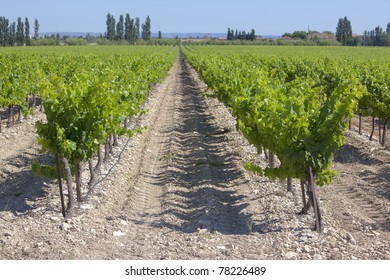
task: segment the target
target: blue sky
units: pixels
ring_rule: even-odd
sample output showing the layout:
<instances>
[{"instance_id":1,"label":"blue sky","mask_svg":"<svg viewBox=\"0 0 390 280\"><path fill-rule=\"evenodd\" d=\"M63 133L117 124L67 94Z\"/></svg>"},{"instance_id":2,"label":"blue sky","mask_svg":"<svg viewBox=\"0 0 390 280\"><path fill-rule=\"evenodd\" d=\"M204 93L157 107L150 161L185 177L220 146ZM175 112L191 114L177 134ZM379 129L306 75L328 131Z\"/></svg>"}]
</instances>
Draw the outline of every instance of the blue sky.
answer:
<instances>
[{"instance_id":1,"label":"blue sky","mask_svg":"<svg viewBox=\"0 0 390 280\"><path fill-rule=\"evenodd\" d=\"M160 1L154 0L13 0L0 0L0 15L15 21L18 16L29 18L30 22L38 17L41 32L105 32L105 23L107 12L112 13L117 18L122 14L129 12L132 17L138 16L143 22L148 14L152 19L152 32L194 32L211 33L226 32L228 27L248 31L253 27L258 35L281 35L286 32L292 32L296 30L305 30L330 31L334 32L339 18L346 16L350 19L354 33L360 34L365 30L370 30L379 25L384 28L390 20L390 0L324 0L320 1L310 0L241 0L237 1L227 0L166 0Z\"/></svg>"}]
</instances>

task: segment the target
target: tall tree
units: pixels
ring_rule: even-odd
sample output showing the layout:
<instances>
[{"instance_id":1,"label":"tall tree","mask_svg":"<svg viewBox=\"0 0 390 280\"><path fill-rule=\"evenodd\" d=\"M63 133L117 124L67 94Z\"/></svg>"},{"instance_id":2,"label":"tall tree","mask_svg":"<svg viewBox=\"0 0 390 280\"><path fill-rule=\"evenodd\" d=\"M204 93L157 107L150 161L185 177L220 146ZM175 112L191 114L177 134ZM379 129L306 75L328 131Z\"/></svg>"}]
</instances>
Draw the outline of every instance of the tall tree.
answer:
<instances>
[{"instance_id":1,"label":"tall tree","mask_svg":"<svg viewBox=\"0 0 390 280\"><path fill-rule=\"evenodd\" d=\"M140 33L140 20L137 16L135 20L135 26L134 24L135 30L135 36L136 40L140 39L141 38Z\"/></svg>"},{"instance_id":2,"label":"tall tree","mask_svg":"<svg viewBox=\"0 0 390 280\"><path fill-rule=\"evenodd\" d=\"M134 45L137 40L137 32L135 23L134 19L131 19L130 24L130 42Z\"/></svg>"},{"instance_id":3,"label":"tall tree","mask_svg":"<svg viewBox=\"0 0 390 280\"><path fill-rule=\"evenodd\" d=\"M349 45L351 43L352 39L352 28L351 23L346 16L345 18L340 18L336 29L336 37L337 41L341 42L343 46Z\"/></svg>"},{"instance_id":4,"label":"tall tree","mask_svg":"<svg viewBox=\"0 0 390 280\"><path fill-rule=\"evenodd\" d=\"M109 13L108 12L106 21L107 29L106 38L110 40L114 40L116 35L115 32L115 20L114 16Z\"/></svg>"},{"instance_id":5,"label":"tall tree","mask_svg":"<svg viewBox=\"0 0 390 280\"><path fill-rule=\"evenodd\" d=\"M18 17L17 23L16 36L16 42L18 46L20 46L24 45L24 25L22 21L21 17Z\"/></svg>"},{"instance_id":6,"label":"tall tree","mask_svg":"<svg viewBox=\"0 0 390 280\"><path fill-rule=\"evenodd\" d=\"M16 42L16 23L14 22L10 24L9 29L9 38L8 36L9 44L10 46L14 46Z\"/></svg>"},{"instance_id":7,"label":"tall tree","mask_svg":"<svg viewBox=\"0 0 390 280\"><path fill-rule=\"evenodd\" d=\"M30 46L31 44L30 30L30 26L28 18L26 16L25 21L25 41L27 46Z\"/></svg>"},{"instance_id":8,"label":"tall tree","mask_svg":"<svg viewBox=\"0 0 390 280\"><path fill-rule=\"evenodd\" d=\"M162 39L162 32L160 31L158 31L158 39Z\"/></svg>"},{"instance_id":9,"label":"tall tree","mask_svg":"<svg viewBox=\"0 0 390 280\"><path fill-rule=\"evenodd\" d=\"M127 13L125 19L125 32L124 36L125 40L130 41L132 29L131 20L129 13Z\"/></svg>"},{"instance_id":10,"label":"tall tree","mask_svg":"<svg viewBox=\"0 0 390 280\"><path fill-rule=\"evenodd\" d=\"M111 35L110 33L111 31L111 14L109 13L107 14L106 25L106 38L109 39L110 39Z\"/></svg>"},{"instance_id":11,"label":"tall tree","mask_svg":"<svg viewBox=\"0 0 390 280\"><path fill-rule=\"evenodd\" d=\"M383 31L382 27L378 26L375 29L375 45L378 46L382 46L384 45L384 41L385 33Z\"/></svg>"},{"instance_id":12,"label":"tall tree","mask_svg":"<svg viewBox=\"0 0 390 280\"><path fill-rule=\"evenodd\" d=\"M38 19L35 19L34 26L34 38L36 41L39 37L39 24Z\"/></svg>"},{"instance_id":13,"label":"tall tree","mask_svg":"<svg viewBox=\"0 0 390 280\"><path fill-rule=\"evenodd\" d=\"M228 28L227 36L227 40L233 40L234 35L233 37L231 31L231 30L232 29Z\"/></svg>"},{"instance_id":14,"label":"tall tree","mask_svg":"<svg viewBox=\"0 0 390 280\"><path fill-rule=\"evenodd\" d=\"M117 40L123 40L124 38L124 19L123 15L120 15L119 20L117 24L117 37L116 35Z\"/></svg>"},{"instance_id":15,"label":"tall tree","mask_svg":"<svg viewBox=\"0 0 390 280\"><path fill-rule=\"evenodd\" d=\"M0 45L4 46L8 44L9 36L9 21L8 19L4 17L0 17Z\"/></svg>"},{"instance_id":16,"label":"tall tree","mask_svg":"<svg viewBox=\"0 0 390 280\"><path fill-rule=\"evenodd\" d=\"M255 29L252 29L250 34L250 38L248 38L252 41L256 40L256 34Z\"/></svg>"},{"instance_id":17,"label":"tall tree","mask_svg":"<svg viewBox=\"0 0 390 280\"><path fill-rule=\"evenodd\" d=\"M142 39L145 40L150 40L151 36L151 21L149 16L147 16L147 17L144 24L142 24Z\"/></svg>"}]
</instances>

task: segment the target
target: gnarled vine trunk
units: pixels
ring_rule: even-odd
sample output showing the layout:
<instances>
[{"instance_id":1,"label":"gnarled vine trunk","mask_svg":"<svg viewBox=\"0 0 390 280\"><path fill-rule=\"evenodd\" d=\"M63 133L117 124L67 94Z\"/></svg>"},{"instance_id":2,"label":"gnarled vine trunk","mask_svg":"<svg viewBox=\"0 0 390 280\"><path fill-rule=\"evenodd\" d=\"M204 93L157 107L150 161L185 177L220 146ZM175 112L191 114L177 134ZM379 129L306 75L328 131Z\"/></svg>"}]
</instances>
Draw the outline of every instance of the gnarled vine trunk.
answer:
<instances>
[{"instance_id":1,"label":"gnarled vine trunk","mask_svg":"<svg viewBox=\"0 0 390 280\"><path fill-rule=\"evenodd\" d=\"M294 189L292 183L292 178L289 177L289 179L288 177L286 181L287 185L287 192L292 192L290 193L294 194Z\"/></svg>"},{"instance_id":2,"label":"gnarled vine trunk","mask_svg":"<svg viewBox=\"0 0 390 280\"><path fill-rule=\"evenodd\" d=\"M64 198L62 182L61 170L60 161L58 153L56 153L56 163L57 175L59 186L60 193L61 205L62 213L63 217L66 217L66 212Z\"/></svg>"},{"instance_id":3,"label":"gnarled vine trunk","mask_svg":"<svg viewBox=\"0 0 390 280\"><path fill-rule=\"evenodd\" d=\"M68 160L64 157L63 156L62 161L64 168L66 178L68 194L68 201L66 215L67 217L71 217L73 213L74 203L74 199L72 186L73 184L73 180L70 167L69 166Z\"/></svg>"},{"instance_id":4,"label":"gnarled vine trunk","mask_svg":"<svg viewBox=\"0 0 390 280\"><path fill-rule=\"evenodd\" d=\"M82 182L82 178L83 164L80 160L76 165L76 188L77 200L78 202L82 202L83 200L81 192Z\"/></svg>"},{"instance_id":5,"label":"gnarled vine trunk","mask_svg":"<svg viewBox=\"0 0 390 280\"><path fill-rule=\"evenodd\" d=\"M96 183L96 175L95 170L93 166L93 160L91 159L88 161L89 165L90 175L90 180L88 184L90 188L91 187Z\"/></svg>"},{"instance_id":6,"label":"gnarled vine trunk","mask_svg":"<svg viewBox=\"0 0 390 280\"><path fill-rule=\"evenodd\" d=\"M389 121L389 119L385 119L383 125L382 141L382 146L386 146L386 138L387 128Z\"/></svg>"},{"instance_id":7,"label":"gnarled vine trunk","mask_svg":"<svg viewBox=\"0 0 390 280\"><path fill-rule=\"evenodd\" d=\"M372 128L371 133L369 139L371 141L372 141L375 130L375 117L372 117Z\"/></svg>"},{"instance_id":8,"label":"gnarled vine trunk","mask_svg":"<svg viewBox=\"0 0 390 280\"><path fill-rule=\"evenodd\" d=\"M319 234L322 230L322 221L319 206L318 200L316 196L315 189L315 175L311 167L308 167L308 176L306 182L301 181L302 198L303 204L303 209L297 214L301 214L305 215L308 214L308 210L313 206L315 222L315 226L314 230L316 230ZM307 203L306 201L306 197L305 193L307 193L308 199ZM305 191L305 185L307 190Z\"/></svg>"},{"instance_id":9,"label":"gnarled vine trunk","mask_svg":"<svg viewBox=\"0 0 390 280\"><path fill-rule=\"evenodd\" d=\"M102 156L102 146L100 143L98 146L98 154L97 152L98 161L95 167L95 172L99 172L100 173L102 162L103 161Z\"/></svg>"}]
</instances>

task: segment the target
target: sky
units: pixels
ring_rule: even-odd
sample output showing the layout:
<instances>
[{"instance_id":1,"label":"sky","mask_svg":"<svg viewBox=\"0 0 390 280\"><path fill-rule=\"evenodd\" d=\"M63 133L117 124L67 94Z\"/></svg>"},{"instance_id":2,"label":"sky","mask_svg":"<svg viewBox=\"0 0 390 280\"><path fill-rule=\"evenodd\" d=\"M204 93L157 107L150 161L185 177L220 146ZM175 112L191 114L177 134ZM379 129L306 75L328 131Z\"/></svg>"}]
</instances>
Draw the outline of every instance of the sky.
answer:
<instances>
[{"instance_id":1,"label":"sky","mask_svg":"<svg viewBox=\"0 0 390 280\"><path fill-rule=\"evenodd\" d=\"M236 1L228 0L122 0L0 0L0 16L3 16L15 22L19 16L23 18L28 17L31 25L36 17L40 24L40 32L99 32L104 33L106 29L106 13L111 13L118 19L119 15L129 13L131 17L139 17L143 23L147 15L151 17L152 32L175 33L197 32L204 33L225 33L229 27L234 29L250 31L253 27L258 35L280 35L298 30L335 31L339 18L346 16L351 22L354 33L361 34L366 30L371 30L379 25L385 29L390 20L390 0L324 0L320 1L312 0L242 0Z\"/></svg>"}]
</instances>

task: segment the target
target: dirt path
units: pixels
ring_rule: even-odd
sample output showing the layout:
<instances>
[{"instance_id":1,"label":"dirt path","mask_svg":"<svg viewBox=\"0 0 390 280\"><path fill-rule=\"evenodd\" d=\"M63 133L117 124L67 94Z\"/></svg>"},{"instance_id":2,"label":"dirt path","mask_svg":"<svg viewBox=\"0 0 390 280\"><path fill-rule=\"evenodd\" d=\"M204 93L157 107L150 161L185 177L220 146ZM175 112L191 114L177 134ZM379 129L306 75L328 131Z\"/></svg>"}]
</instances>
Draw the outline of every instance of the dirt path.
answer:
<instances>
[{"instance_id":1,"label":"dirt path","mask_svg":"<svg viewBox=\"0 0 390 280\"><path fill-rule=\"evenodd\" d=\"M312 232L312 216L299 216L295 214L301 207L300 197L286 193L284 184L248 173L242 166L251 159L263 167L266 163L235 129L235 120L221 103L205 95L206 89L195 73L180 56L168 76L153 92L147 105L148 113L135 121L136 125L149 127L144 133L129 140L122 137L108 168L92 191L83 190L87 201L79 206L74 217L65 221L61 218L56 182L39 180L29 170L29 165L36 156L41 157L32 124L24 123L20 129L25 129L23 144L13 146L12 139L2 136L8 148L1 150L0 205L0 259L356 259L390 259L390 244L388 171L389 153L378 146L369 146L353 132L348 133L348 143L337 156L335 166L341 172L331 186L318 190L324 221L324 234ZM27 153L31 155L17 166L12 158L20 158ZM85 171L85 183L89 179Z\"/></svg>"}]
</instances>

